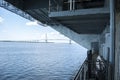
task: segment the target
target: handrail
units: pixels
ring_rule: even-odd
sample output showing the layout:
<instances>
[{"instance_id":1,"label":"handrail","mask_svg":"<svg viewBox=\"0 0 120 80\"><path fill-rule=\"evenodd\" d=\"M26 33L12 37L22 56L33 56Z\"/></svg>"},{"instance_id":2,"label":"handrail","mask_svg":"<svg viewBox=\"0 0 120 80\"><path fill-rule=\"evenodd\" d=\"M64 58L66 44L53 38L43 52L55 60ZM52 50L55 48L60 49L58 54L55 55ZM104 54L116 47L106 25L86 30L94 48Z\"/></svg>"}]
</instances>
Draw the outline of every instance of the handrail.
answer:
<instances>
[{"instance_id":1,"label":"handrail","mask_svg":"<svg viewBox=\"0 0 120 80\"><path fill-rule=\"evenodd\" d=\"M99 71L102 71L103 74L106 74L107 72L106 70L107 70L107 66L108 66L104 60L99 60L98 58L95 62L94 61L90 61L91 66L93 66L93 68L95 68L95 71L98 71L99 72ZM88 60L86 59L78 71L78 73L75 76L73 80L82 80L85 79L86 80L86 78L88 78L88 76L85 75L87 73L87 71L89 69L85 68L85 67L89 66L87 64L88 64ZM96 78L98 76L100 77L99 74L98 75L96 73L91 73L91 75L94 75L95 74L95 77L94 78ZM84 69L85 71L83 71ZM85 69L84 68L85 68ZM86 69L86 70L85 69Z\"/></svg>"},{"instance_id":2,"label":"handrail","mask_svg":"<svg viewBox=\"0 0 120 80\"><path fill-rule=\"evenodd\" d=\"M80 9L94 8L99 7L104 7L104 0L100 0L99 2L99 0L95 1L95 0L94 1L88 0L63 0L61 1L62 5L60 4L58 4L60 3L55 0L49 0L49 12L53 12L64 11L72 11Z\"/></svg>"},{"instance_id":3,"label":"handrail","mask_svg":"<svg viewBox=\"0 0 120 80\"><path fill-rule=\"evenodd\" d=\"M78 71L78 72L75 76L73 80L81 80L79 79L81 74L81 73L83 69L86 64L87 58L83 63Z\"/></svg>"}]
</instances>

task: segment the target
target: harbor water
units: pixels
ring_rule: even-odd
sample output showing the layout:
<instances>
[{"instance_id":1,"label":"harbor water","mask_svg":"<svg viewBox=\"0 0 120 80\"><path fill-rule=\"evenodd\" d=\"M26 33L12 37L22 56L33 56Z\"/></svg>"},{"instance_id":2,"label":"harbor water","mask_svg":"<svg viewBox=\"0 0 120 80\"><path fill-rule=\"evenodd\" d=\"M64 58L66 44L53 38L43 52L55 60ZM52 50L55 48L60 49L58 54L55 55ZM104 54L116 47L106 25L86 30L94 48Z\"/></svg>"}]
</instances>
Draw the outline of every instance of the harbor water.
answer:
<instances>
[{"instance_id":1,"label":"harbor water","mask_svg":"<svg viewBox=\"0 0 120 80\"><path fill-rule=\"evenodd\" d=\"M60 43L33 43L15 42L0 42L0 80L71 80L74 76L78 70L80 66L84 61L86 57L86 49L85 49L80 46L76 44Z\"/></svg>"}]
</instances>

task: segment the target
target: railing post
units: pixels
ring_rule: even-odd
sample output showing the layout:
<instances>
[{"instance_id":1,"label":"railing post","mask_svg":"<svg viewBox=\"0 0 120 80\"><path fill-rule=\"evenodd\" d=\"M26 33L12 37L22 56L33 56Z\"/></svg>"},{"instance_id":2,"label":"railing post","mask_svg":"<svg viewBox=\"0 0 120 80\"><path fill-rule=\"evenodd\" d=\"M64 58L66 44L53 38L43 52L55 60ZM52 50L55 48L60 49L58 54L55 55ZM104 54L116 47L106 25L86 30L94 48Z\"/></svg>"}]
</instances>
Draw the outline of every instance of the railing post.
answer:
<instances>
[{"instance_id":1,"label":"railing post","mask_svg":"<svg viewBox=\"0 0 120 80\"><path fill-rule=\"evenodd\" d=\"M73 0L73 10L75 10L75 0Z\"/></svg>"},{"instance_id":2,"label":"railing post","mask_svg":"<svg viewBox=\"0 0 120 80\"><path fill-rule=\"evenodd\" d=\"M92 78L91 77L91 70L92 72L91 68L92 56L92 50L90 50L87 52L88 62L88 79Z\"/></svg>"},{"instance_id":3,"label":"railing post","mask_svg":"<svg viewBox=\"0 0 120 80\"><path fill-rule=\"evenodd\" d=\"M70 12L73 8L73 0L70 0Z\"/></svg>"}]
</instances>

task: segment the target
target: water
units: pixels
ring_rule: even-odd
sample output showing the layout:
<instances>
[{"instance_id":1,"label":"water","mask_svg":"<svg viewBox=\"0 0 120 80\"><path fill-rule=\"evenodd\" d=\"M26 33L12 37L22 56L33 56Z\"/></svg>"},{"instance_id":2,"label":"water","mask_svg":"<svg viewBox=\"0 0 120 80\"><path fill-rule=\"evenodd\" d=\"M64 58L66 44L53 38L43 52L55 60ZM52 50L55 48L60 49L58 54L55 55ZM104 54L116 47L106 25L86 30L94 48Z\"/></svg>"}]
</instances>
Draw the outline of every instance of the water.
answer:
<instances>
[{"instance_id":1,"label":"water","mask_svg":"<svg viewBox=\"0 0 120 80\"><path fill-rule=\"evenodd\" d=\"M0 80L71 80L72 78L75 74L84 60L86 56L86 50L75 44L71 44L48 43L31 43L5 42L0 42Z\"/></svg>"}]
</instances>

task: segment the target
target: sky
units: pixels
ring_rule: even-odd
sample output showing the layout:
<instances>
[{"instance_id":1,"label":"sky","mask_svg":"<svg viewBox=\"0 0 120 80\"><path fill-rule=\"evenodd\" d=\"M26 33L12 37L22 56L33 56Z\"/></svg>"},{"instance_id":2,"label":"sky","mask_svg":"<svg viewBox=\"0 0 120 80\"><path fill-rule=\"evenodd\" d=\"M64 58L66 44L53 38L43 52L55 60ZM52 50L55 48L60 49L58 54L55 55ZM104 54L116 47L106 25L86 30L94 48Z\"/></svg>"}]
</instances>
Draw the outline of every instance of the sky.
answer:
<instances>
[{"instance_id":1,"label":"sky","mask_svg":"<svg viewBox=\"0 0 120 80\"><path fill-rule=\"evenodd\" d=\"M22 17L11 12L0 7L0 40L34 40L45 39L45 36L47 33L48 39L69 39L67 38L63 35L61 35L61 34L50 27L49 26L45 27L40 25L38 25L36 21L32 22Z\"/></svg>"}]
</instances>

